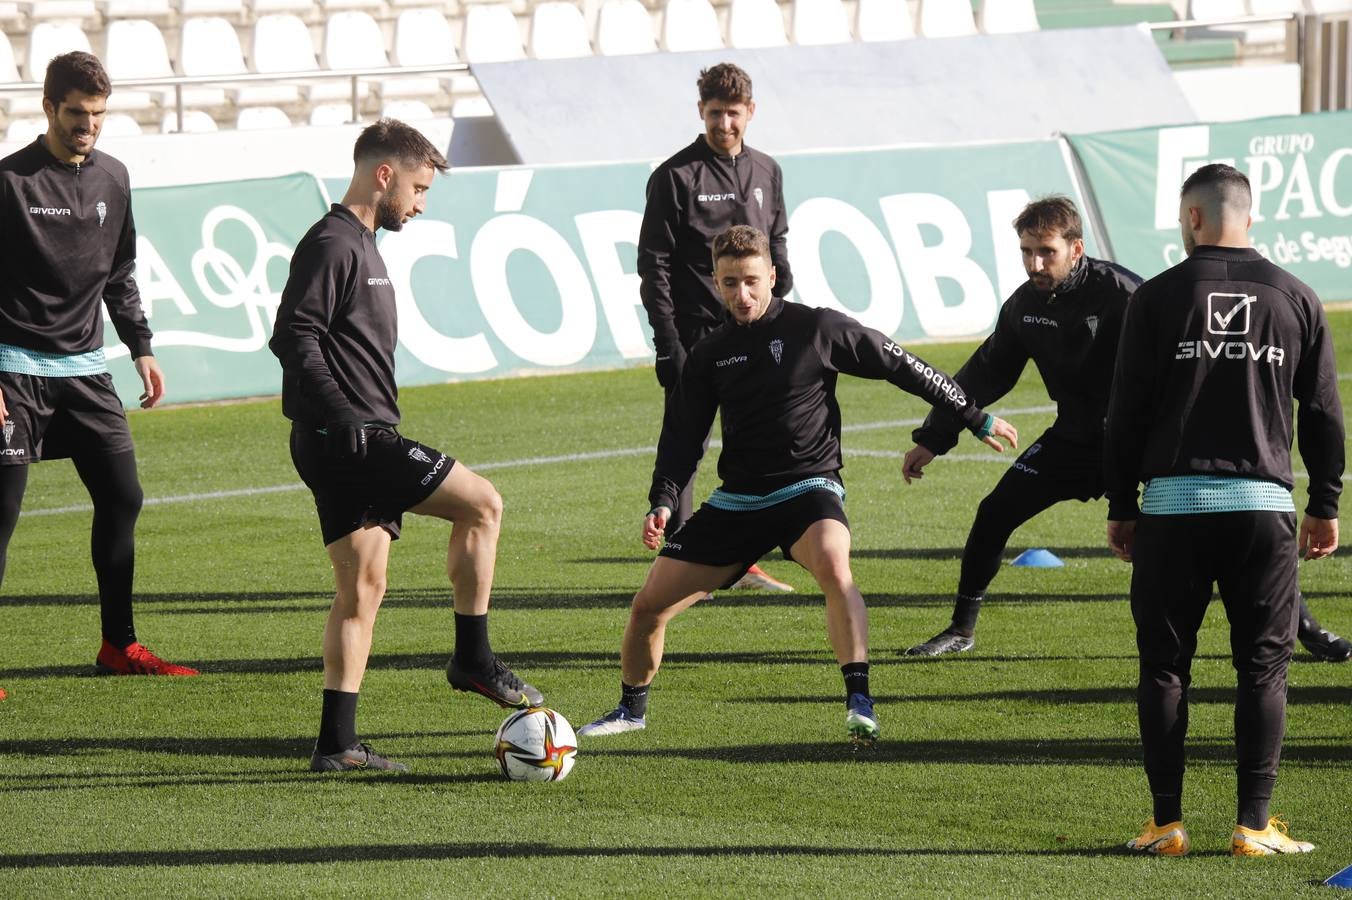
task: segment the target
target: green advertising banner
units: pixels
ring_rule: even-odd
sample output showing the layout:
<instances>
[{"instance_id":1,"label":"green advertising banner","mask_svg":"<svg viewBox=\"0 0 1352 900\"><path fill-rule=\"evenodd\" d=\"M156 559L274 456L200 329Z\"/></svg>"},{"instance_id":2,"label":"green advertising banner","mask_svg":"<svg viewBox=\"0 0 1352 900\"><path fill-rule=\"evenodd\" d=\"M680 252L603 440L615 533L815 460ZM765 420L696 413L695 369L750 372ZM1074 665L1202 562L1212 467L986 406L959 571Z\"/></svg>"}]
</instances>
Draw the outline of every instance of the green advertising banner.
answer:
<instances>
[{"instance_id":1,"label":"green advertising banner","mask_svg":"<svg viewBox=\"0 0 1352 900\"><path fill-rule=\"evenodd\" d=\"M650 164L457 170L433 186L426 211L398 232L380 232L379 245L398 295L400 343L396 360L399 383L409 385L470 378L635 364L652 359L651 334L639 297L635 252ZM1059 141L1020 144L808 154L783 157L796 302L837 308L900 340L978 336L990 330L1003 299L1025 280L1012 219L1031 197L1055 191L1078 197ZM275 179L136 191L135 208L139 231L137 276L172 402L274 394L280 389L280 367L265 346L298 238L326 211L325 187L308 175ZM123 401L133 404L141 386L126 361L112 365ZM330 182L332 196L341 197L347 183ZM113 338L109 356L127 355Z\"/></svg>"},{"instance_id":2,"label":"green advertising banner","mask_svg":"<svg viewBox=\"0 0 1352 900\"><path fill-rule=\"evenodd\" d=\"M1183 256L1178 223L1178 192L1187 175L1209 162L1222 162L1235 166L1248 175L1253 191L1251 240L1257 250L1307 283L1326 301L1352 300L1352 111L1078 136L1068 138L1087 173L1115 260L1147 278L1179 262Z\"/></svg>"},{"instance_id":3,"label":"green advertising banner","mask_svg":"<svg viewBox=\"0 0 1352 900\"><path fill-rule=\"evenodd\" d=\"M286 177L194 186L134 190L133 201L138 234L136 278L154 338L152 348L165 373L167 403L275 394L280 391L281 369L267 347L294 245L328 207L322 186L315 177L303 174ZM105 322L106 350L119 394L127 406L134 406L143 388L110 324Z\"/></svg>"},{"instance_id":4,"label":"green advertising banner","mask_svg":"<svg viewBox=\"0 0 1352 900\"><path fill-rule=\"evenodd\" d=\"M398 368L401 384L419 384L462 378L631 364L652 358L651 335L639 297L635 252L650 165L459 170L433 188L426 212L396 233L382 234L380 248L399 296L400 340ZM1050 141L1011 145L795 155L782 158L790 217L789 246L797 302L843 309L867 324L902 340L982 335L992 326L1002 299L1025 279L1012 220L1030 197L1054 191L1077 195L1059 143ZM330 183L336 197L346 186Z\"/></svg>"}]
</instances>

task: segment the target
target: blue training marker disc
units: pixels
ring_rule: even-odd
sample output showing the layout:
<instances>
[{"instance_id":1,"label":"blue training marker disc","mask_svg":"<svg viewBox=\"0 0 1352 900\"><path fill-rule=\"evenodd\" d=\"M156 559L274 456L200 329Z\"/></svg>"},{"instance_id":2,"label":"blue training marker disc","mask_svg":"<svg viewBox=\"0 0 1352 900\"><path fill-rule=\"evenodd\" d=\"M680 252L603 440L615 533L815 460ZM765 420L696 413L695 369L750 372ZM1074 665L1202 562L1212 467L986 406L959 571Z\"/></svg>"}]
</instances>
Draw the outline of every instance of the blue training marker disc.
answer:
<instances>
[{"instance_id":1,"label":"blue training marker disc","mask_svg":"<svg viewBox=\"0 0 1352 900\"><path fill-rule=\"evenodd\" d=\"M1047 549L1041 548L1028 549L1020 554L1012 561L1011 565L1024 567L1051 568L1064 566L1063 561Z\"/></svg>"},{"instance_id":2,"label":"blue training marker disc","mask_svg":"<svg viewBox=\"0 0 1352 900\"><path fill-rule=\"evenodd\" d=\"M1323 883L1328 886L1337 887L1352 890L1352 864L1326 879Z\"/></svg>"}]
</instances>

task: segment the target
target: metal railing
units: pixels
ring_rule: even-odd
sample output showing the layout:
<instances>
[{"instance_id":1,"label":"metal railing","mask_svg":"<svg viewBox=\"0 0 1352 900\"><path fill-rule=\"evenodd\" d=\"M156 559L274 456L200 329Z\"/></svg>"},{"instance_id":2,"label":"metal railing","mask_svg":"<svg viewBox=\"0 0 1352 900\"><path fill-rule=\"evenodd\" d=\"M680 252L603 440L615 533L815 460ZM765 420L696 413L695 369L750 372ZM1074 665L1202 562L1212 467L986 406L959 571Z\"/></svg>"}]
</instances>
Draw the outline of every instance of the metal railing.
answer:
<instances>
[{"instance_id":1,"label":"metal railing","mask_svg":"<svg viewBox=\"0 0 1352 900\"><path fill-rule=\"evenodd\" d=\"M363 80L386 80L404 76L469 74L469 65L464 63L429 66L397 66L374 68L272 73L244 73L215 75L179 76L139 79L118 79L114 85L115 91L125 89L172 88L175 94L174 105L177 118L177 130L182 130L185 111L184 90L191 87L210 86L228 89L234 86L258 83L280 83L348 80L351 86L350 95L352 122L360 121L361 94L359 86ZM0 85L0 95L32 93L41 94L43 86L41 82L16 82Z\"/></svg>"}]
</instances>

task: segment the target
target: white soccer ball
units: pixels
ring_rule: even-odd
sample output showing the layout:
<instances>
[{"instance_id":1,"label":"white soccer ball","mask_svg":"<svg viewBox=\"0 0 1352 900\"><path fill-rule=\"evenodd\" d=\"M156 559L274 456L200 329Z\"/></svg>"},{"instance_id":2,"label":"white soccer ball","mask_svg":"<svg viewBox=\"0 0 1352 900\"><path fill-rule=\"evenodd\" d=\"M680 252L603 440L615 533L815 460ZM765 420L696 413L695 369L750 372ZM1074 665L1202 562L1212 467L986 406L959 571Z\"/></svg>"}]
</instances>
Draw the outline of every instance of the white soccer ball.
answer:
<instances>
[{"instance_id":1,"label":"white soccer ball","mask_svg":"<svg viewBox=\"0 0 1352 900\"><path fill-rule=\"evenodd\" d=\"M548 708L535 707L515 712L502 723L495 736L495 754L504 776L513 781L562 781L574 766L577 749L577 739L573 728L562 715Z\"/></svg>"}]
</instances>

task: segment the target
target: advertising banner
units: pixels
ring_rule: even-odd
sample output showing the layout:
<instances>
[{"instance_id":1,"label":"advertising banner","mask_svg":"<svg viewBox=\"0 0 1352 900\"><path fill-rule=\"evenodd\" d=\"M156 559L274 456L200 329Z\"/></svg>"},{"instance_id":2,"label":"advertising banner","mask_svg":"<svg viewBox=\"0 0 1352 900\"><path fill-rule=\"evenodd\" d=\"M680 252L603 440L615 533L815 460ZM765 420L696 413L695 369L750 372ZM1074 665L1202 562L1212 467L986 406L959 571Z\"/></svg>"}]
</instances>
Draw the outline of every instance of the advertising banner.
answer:
<instances>
[{"instance_id":1,"label":"advertising banner","mask_svg":"<svg viewBox=\"0 0 1352 900\"><path fill-rule=\"evenodd\" d=\"M1180 188L1187 175L1212 161L1231 164L1249 176L1253 192L1251 240L1255 248L1314 288L1325 302L1352 300L1352 112L1343 112L1077 136L1068 138L1088 176L1115 260L1147 278L1179 262L1183 257L1178 221Z\"/></svg>"}]
</instances>

